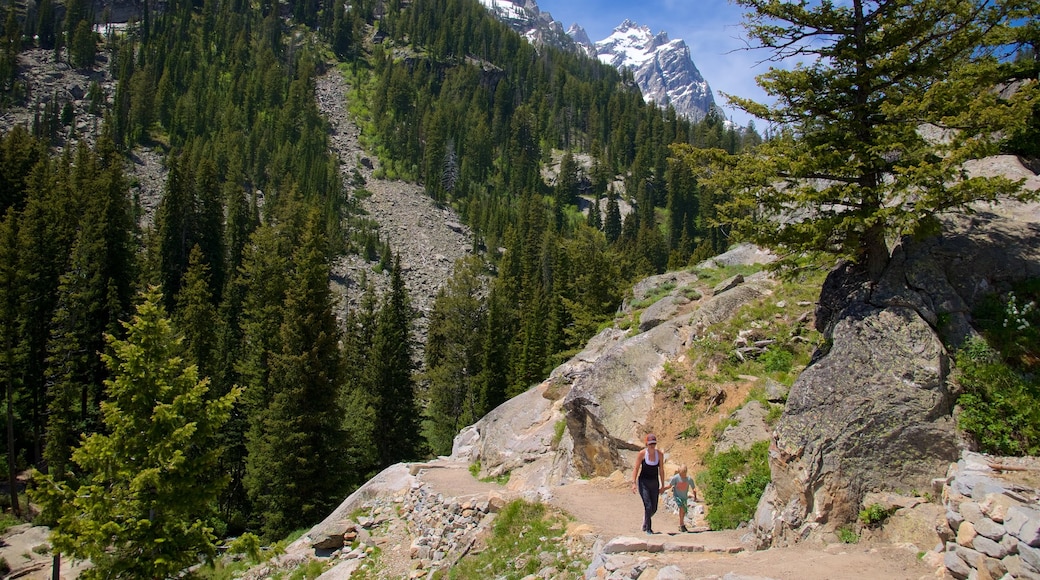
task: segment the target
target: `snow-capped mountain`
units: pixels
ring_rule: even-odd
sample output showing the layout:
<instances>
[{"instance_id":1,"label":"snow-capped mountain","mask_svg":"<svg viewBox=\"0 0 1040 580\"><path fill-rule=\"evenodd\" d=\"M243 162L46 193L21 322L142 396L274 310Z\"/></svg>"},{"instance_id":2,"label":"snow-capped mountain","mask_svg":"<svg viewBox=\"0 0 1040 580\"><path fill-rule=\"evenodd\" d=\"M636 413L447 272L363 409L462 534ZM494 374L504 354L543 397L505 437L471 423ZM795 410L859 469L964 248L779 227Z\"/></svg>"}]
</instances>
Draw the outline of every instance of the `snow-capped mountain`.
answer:
<instances>
[{"instance_id":1,"label":"snow-capped mountain","mask_svg":"<svg viewBox=\"0 0 1040 580\"><path fill-rule=\"evenodd\" d=\"M565 33L562 25L548 13L540 10L535 0L481 0L482 4L497 18L527 38L533 43L580 51L618 68L629 68L645 98L662 106L672 105L679 114L695 120L703 118L708 111L716 107L710 88L691 58L689 48L683 40L669 40L665 31L653 36L649 28L626 20L606 39L593 43L580 25L574 24Z\"/></svg>"},{"instance_id":2,"label":"snow-capped mountain","mask_svg":"<svg viewBox=\"0 0 1040 580\"><path fill-rule=\"evenodd\" d=\"M534 45L547 45L568 50L578 50L574 40L564 31L562 24L552 18L550 13L541 11L535 0L480 0L491 14L527 38Z\"/></svg>"},{"instance_id":3,"label":"snow-capped mountain","mask_svg":"<svg viewBox=\"0 0 1040 580\"><path fill-rule=\"evenodd\" d=\"M630 69L645 98L663 106L671 104L678 113L693 119L702 119L707 112L715 107L712 91L691 58L689 48L682 39L670 40L664 31L654 36L648 28L626 20L607 38L594 43L593 48L600 61L614 66L619 69Z\"/></svg>"}]
</instances>

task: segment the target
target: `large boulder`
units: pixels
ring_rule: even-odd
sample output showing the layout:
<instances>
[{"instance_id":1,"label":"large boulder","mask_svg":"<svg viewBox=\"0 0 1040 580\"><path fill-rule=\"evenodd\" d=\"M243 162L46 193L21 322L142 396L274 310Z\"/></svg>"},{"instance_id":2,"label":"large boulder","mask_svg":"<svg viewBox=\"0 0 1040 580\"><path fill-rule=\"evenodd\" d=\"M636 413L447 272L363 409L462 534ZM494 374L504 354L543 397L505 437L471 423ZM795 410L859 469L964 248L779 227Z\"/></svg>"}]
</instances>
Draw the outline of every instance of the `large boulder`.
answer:
<instances>
[{"instance_id":1,"label":"large boulder","mask_svg":"<svg viewBox=\"0 0 1040 580\"><path fill-rule=\"evenodd\" d=\"M759 534L764 543L783 543L798 539L819 527L829 530L856 518L863 493L877 489L927 489L933 476L958 455L958 440L950 413L953 401L947 382L949 363L945 349L932 329L910 307L879 308L857 302L842 313L831 334L832 345L828 354L805 370L791 388L785 412L777 426L770 460L773 482L759 506Z\"/></svg>"},{"instance_id":2,"label":"large boulder","mask_svg":"<svg viewBox=\"0 0 1040 580\"><path fill-rule=\"evenodd\" d=\"M973 216L946 219L942 235L920 241L907 239L895 248L891 262L879 281L871 282L861 270L844 264L832 272L824 284L816 312L816 324L828 340L791 388L784 413L775 430L770 455L772 482L761 499L753 525L760 545L783 545L821 531L831 531L856 517L863 496L870 491L929 489L931 479L958 456L961 445L952 417L955 398L949 377L953 352L976 332L971 325L971 311L983 296L1008 290L1014 281L1040 275L1040 233L1033 222L1003 208L980 208ZM1017 206L1027 216L1036 215L1036 206Z\"/></svg>"}]
</instances>

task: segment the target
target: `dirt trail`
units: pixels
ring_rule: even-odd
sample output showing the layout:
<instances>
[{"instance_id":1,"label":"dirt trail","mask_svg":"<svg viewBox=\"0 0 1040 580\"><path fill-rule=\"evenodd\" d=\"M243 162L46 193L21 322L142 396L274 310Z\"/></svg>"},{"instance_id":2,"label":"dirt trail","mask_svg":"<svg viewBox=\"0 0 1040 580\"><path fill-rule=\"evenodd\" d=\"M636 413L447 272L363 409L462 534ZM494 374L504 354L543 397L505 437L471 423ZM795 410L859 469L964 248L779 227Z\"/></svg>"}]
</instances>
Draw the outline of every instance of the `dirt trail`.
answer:
<instances>
[{"instance_id":1,"label":"dirt trail","mask_svg":"<svg viewBox=\"0 0 1040 580\"><path fill-rule=\"evenodd\" d=\"M573 516L578 529L606 542L618 537L629 537L658 545L671 544L665 551L635 551L614 556L617 563L645 561L648 569L659 570L671 564L680 568L688 578L720 578L728 574L765 579L786 580L918 580L944 577L919 559L913 548L888 544L808 544L758 551L744 551L740 539L744 532L740 530L709 531L681 534L675 531L678 517L662 508L654 518L654 528L665 532L648 537L640 532L642 505L638 496L631 493L627 479L616 474L611 478L595 478L552 488L550 503ZM439 462L440 466L421 471L420 479L446 497L486 496L490 492L498 492L508 497L512 494L502 485L477 481L462 463Z\"/></svg>"}]
</instances>

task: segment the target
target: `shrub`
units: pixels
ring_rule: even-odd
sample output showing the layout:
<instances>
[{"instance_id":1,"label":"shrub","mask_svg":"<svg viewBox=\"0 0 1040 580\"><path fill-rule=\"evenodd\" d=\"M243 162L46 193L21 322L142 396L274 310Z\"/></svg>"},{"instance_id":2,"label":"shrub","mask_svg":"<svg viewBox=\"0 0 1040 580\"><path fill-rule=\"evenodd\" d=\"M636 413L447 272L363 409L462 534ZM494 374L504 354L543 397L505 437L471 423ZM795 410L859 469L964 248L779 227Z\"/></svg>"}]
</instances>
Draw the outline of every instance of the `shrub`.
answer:
<instances>
[{"instance_id":1,"label":"shrub","mask_svg":"<svg viewBox=\"0 0 1040 580\"><path fill-rule=\"evenodd\" d=\"M735 449L722 453L709 455L705 461L707 468L699 482L708 506L707 521L712 530L736 528L740 524L751 519L764 489L771 479L768 463L768 441L761 441L746 451Z\"/></svg>"},{"instance_id":2,"label":"shrub","mask_svg":"<svg viewBox=\"0 0 1040 580\"><path fill-rule=\"evenodd\" d=\"M859 542L859 536L851 526L845 526L839 527L836 533L841 542L847 544L853 544Z\"/></svg>"},{"instance_id":3,"label":"shrub","mask_svg":"<svg viewBox=\"0 0 1040 580\"><path fill-rule=\"evenodd\" d=\"M963 392L957 399L962 411L958 418L959 426L977 442L981 451L1001 455L1034 455L1040 453L1040 408L1035 403L1040 396L1040 380L1034 375L1028 378L1006 364L998 353L981 340L975 339L968 342L958 353L955 359Z\"/></svg>"},{"instance_id":4,"label":"shrub","mask_svg":"<svg viewBox=\"0 0 1040 580\"><path fill-rule=\"evenodd\" d=\"M794 358L793 354L788 350L781 348L769 348L766 352L761 355L760 360L763 366L764 371L768 373L787 373L792 369Z\"/></svg>"},{"instance_id":5,"label":"shrub","mask_svg":"<svg viewBox=\"0 0 1040 580\"><path fill-rule=\"evenodd\" d=\"M891 515L892 511L883 507L879 504L872 504L859 512L859 519L866 527L878 527Z\"/></svg>"}]
</instances>

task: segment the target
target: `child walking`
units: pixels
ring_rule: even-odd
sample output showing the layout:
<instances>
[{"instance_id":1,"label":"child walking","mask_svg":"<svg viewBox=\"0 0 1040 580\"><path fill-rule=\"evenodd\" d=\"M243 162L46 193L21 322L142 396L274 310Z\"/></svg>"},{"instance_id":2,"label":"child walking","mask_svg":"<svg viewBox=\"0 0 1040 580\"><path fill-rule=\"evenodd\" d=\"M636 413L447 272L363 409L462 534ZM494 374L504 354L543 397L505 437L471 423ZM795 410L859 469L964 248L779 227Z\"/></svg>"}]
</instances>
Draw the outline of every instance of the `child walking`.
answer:
<instances>
[{"instance_id":1,"label":"child walking","mask_svg":"<svg viewBox=\"0 0 1040 580\"><path fill-rule=\"evenodd\" d=\"M660 493L664 493L667 489L672 489L674 498L679 509L679 532L689 532L685 525L685 518L688 507L688 496L692 495L694 501L697 501L696 489L694 481L687 476L687 465L681 465L678 470L669 481L667 485L661 488Z\"/></svg>"}]
</instances>

